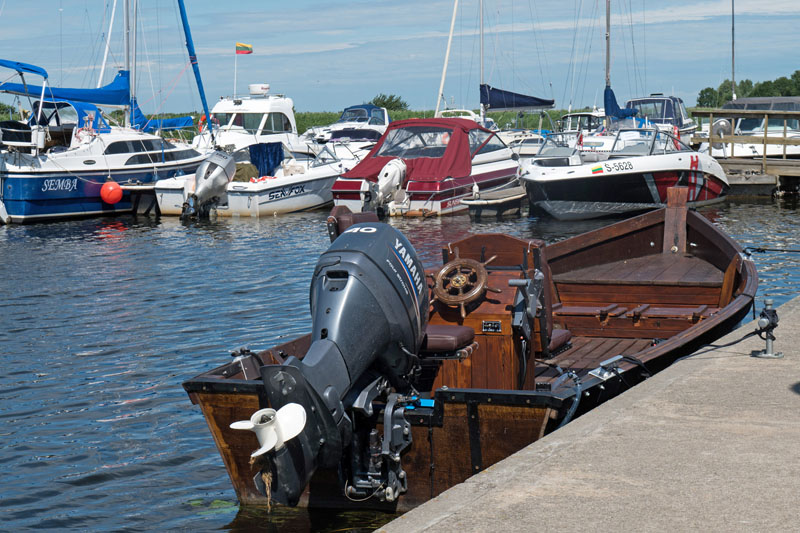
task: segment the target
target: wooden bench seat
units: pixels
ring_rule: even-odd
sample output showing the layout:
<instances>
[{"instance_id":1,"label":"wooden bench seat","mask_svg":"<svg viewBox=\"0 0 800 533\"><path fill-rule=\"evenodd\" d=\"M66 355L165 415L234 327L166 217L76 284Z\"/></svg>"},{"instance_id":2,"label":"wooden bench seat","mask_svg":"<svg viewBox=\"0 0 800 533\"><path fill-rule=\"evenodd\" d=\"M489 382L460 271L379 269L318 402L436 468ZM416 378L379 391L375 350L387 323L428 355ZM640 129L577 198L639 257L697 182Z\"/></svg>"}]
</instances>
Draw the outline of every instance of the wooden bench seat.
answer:
<instances>
[{"instance_id":1,"label":"wooden bench seat","mask_svg":"<svg viewBox=\"0 0 800 533\"><path fill-rule=\"evenodd\" d=\"M555 275L554 280L556 284L605 285L654 285L658 286L671 285L702 287L722 287L724 273L707 262L691 255L655 254L575 270Z\"/></svg>"}]
</instances>

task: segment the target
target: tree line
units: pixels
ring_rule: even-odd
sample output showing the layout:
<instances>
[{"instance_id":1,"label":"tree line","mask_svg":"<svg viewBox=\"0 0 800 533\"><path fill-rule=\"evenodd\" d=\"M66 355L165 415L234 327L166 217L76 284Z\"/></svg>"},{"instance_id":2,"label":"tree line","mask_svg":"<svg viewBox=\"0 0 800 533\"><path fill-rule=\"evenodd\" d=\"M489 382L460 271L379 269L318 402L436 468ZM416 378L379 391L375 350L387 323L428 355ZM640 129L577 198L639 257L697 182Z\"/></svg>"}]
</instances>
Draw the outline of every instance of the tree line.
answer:
<instances>
[{"instance_id":1,"label":"tree line","mask_svg":"<svg viewBox=\"0 0 800 533\"><path fill-rule=\"evenodd\" d=\"M737 98L748 97L791 96L800 96L800 70L796 70L790 77L781 77L771 81L756 82L746 79L736 83L736 92ZM718 88L706 87L700 91L697 100L697 107L706 108L717 108L732 100L732 85L730 80L726 79Z\"/></svg>"}]
</instances>

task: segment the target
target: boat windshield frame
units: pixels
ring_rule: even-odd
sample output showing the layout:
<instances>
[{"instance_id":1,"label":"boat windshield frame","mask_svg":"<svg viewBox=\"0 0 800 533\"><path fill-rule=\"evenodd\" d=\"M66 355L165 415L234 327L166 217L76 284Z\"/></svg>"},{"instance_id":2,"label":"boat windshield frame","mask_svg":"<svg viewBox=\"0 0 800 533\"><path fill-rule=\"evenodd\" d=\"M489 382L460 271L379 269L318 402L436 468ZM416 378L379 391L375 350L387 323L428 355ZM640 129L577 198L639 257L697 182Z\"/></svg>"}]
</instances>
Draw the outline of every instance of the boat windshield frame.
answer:
<instances>
[{"instance_id":1,"label":"boat windshield frame","mask_svg":"<svg viewBox=\"0 0 800 533\"><path fill-rule=\"evenodd\" d=\"M622 128L618 131L608 157L629 157L653 155L680 152L694 152L691 148L669 132L658 128Z\"/></svg>"},{"instance_id":2,"label":"boat windshield frame","mask_svg":"<svg viewBox=\"0 0 800 533\"><path fill-rule=\"evenodd\" d=\"M547 135L538 152L536 157L570 157L578 152L578 139L579 135L577 131L574 132L563 132L551 133Z\"/></svg>"},{"instance_id":3,"label":"boat windshield frame","mask_svg":"<svg viewBox=\"0 0 800 533\"><path fill-rule=\"evenodd\" d=\"M424 125L416 125L393 129L387 132L374 157L395 157L404 159L431 158L442 158L454 133L454 129L443 126Z\"/></svg>"}]
</instances>

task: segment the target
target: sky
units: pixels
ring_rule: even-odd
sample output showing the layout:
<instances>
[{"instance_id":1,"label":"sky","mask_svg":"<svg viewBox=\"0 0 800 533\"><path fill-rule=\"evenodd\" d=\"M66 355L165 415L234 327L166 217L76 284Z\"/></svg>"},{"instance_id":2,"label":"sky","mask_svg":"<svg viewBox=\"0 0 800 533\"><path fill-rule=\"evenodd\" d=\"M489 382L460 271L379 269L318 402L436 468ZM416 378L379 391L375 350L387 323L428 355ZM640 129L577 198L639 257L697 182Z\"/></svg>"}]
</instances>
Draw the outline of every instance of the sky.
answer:
<instances>
[{"instance_id":1,"label":"sky","mask_svg":"<svg viewBox=\"0 0 800 533\"><path fill-rule=\"evenodd\" d=\"M401 96L415 111L435 108L453 9L453 0L287 1L265 0L186 0L188 16L209 104L234 92L234 65L238 65L237 94L246 94L248 83L269 83L273 92L292 97L296 111L340 111L346 106L367 102L380 93ZM484 81L496 87L555 100L557 109L601 105L605 76L605 0L484 0ZM716 87L731 76L731 0L612 0L611 55L610 81L620 101L655 92L678 95L691 107L702 87ZM95 87L100 73L113 0L0 0L0 57L35 64L48 70L51 84L72 87ZM137 94L144 113L196 111L202 108L188 61L176 0L140 0L137 39ZM764 81L790 75L800 68L796 52L800 43L800 2L796 0L735 0L736 80ZM459 6L443 95L449 107L478 108L480 73L479 0L461 0ZM108 83L124 62L121 15L123 0L118 1L104 83ZM236 41L253 45L253 55L233 55Z\"/></svg>"}]
</instances>

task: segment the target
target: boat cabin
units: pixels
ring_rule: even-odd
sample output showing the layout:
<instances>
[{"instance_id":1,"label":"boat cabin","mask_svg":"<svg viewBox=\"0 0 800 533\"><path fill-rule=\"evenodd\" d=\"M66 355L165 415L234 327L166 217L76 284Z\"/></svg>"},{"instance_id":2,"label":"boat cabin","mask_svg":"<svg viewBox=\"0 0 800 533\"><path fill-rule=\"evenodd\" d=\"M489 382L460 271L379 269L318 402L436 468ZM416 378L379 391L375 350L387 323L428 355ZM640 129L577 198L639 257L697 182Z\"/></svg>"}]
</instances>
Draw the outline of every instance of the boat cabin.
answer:
<instances>
[{"instance_id":1,"label":"boat cabin","mask_svg":"<svg viewBox=\"0 0 800 533\"><path fill-rule=\"evenodd\" d=\"M793 111L800 112L800 97L794 96L787 97L753 97L741 98L729 102L723 105L722 109L760 110L769 111ZM764 118L750 117L737 120L736 131L744 133L763 133L765 130L782 134L784 129L784 119L771 118L765 129ZM786 127L787 131L800 131L800 119L786 119Z\"/></svg>"},{"instance_id":2,"label":"boat cabin","mask_svg":"<svg viewBox=\"0 0 800 533\"><path fill-rule=\"evenodd\" d=\"M659 126L671 129L675 126L682 135L694 132L697 128L696 122L690 118L682 99L674 96L666 96L660 93L654 93L649 96L628 100L625 105L625 109L638 109L637 117L648 121Z\"/></svg>"}]
</instances>

